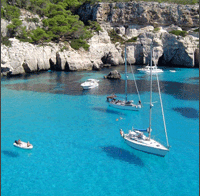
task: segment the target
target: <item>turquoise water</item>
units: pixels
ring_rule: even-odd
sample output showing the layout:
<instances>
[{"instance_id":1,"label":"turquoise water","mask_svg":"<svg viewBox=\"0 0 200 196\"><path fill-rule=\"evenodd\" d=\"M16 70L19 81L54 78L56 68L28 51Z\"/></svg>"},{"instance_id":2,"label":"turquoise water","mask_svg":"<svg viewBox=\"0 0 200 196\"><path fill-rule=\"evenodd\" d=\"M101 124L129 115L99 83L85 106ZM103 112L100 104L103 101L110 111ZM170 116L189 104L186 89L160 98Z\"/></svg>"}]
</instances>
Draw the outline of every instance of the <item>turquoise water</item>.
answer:
<instances>
[{"instance_id":1,"label":"turquoise water","mask_svg":"<svg viewBox=\"0 0 200 196\"><path fill-rule=\"evenodd\" d=\"M142 111L136 112L120 110L109 107L105 97L114 92L119 96L123 96L124 90L124 80L114 81L103 79L103 76L108 74L110 70L106 69L99 72L46 72L28 76L1 80L1 196L24 195L42 195L103 196L107 195L114 196L149 196L154 195L177 196L198 195L199 191L199 69L178 69L173 73L166 69L159 76L170 147L170 151L164 158L134 150L125 144L119 133L120 127L126 132L133 126L139 128L147 128L149 123L148 109L149 95L149 76L138 72L135 67L134 71L143 105ZM152 118L152 137L166 145L161 113L159 103L155 102L153 107ZM88 78L95 78L100 80L98 88L87 91L82 91L80 84ZM23 141L29 141L35 147L31 150L25 150L14 147L13 142L19 138ZM129 97L137 102L139 98L135 92L131 73L129 74ZM159 101L158 93L155 89L155 83L153 83L153 101ZM123 68L114 67L122 73L122 80L124 77Z\"/></svg>"}]
</instances>

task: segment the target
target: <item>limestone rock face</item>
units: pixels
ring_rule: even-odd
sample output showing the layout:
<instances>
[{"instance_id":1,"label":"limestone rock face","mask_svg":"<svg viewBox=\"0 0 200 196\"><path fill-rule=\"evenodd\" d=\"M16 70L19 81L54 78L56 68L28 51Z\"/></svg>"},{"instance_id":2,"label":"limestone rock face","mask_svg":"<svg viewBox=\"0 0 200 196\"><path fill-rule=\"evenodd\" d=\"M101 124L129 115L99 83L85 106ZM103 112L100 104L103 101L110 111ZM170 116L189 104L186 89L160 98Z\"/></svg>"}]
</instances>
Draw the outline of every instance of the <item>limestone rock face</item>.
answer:
<instances>
[{"instance_id":1,"label":"limestone rock face","mask_svg":"<svg viewBox=\"0 0 200 196\"><path fill-rule=\"evenodd\" d=\"M184 5L163 3L153 2L133 2L113 3L99 3L96 5L92 5L86 4L81 7L79 11L79 15L84 21L91 20L95 20L99 22L109 22L113 24L122 25L127 24L125 25L135 24L142 25L146 26L150 24L154 26L168 26L172 24L179 26L182 28L189 28L198 26L199 20L199 5Z\"/></svg>"},{"instance_id":2,"label":"limestone rock face","mask_svg":"<svg viewBox=\"0 0 200 196\"><path fill-rule=\"evenodd\" d=\"M20 20L22 20L22 26L27 28L25 29L27 30L33 30L37 28L38 27L42 27L43 25L42 20L39 16L28 11L23 9L22 10L21 8L20 13L21 11Z\"/></svg>"},{"instance_id":3,"label":"limestone rock face","mask_svg":"<svg viewBox=\"0 0 200 196\"><path fill-rule=\"evenodd\" d=\"M183 65L187 67L194 67L195 65L195 52L196 48L197 44L196 39L192 36L186 36L185 38L171 34L164 34L163 39L163 55L160 61L161 64L168 65L183 66Z\"/></svg>"},{"instance_id":4,"label":"limestone rock face","mask_svg":"<svg viewBox=\"0 0 200 196\"><path fill-rule=\"evenodd\" d=\"M12 75L22 74L26 72L33 72L41 70L48 70L50 67L49 61L50 60L54 53L55 56L55 50L52 55L52 48L48 46L44 47L40 47L32 45L32 44L21 42L18 40L14 38L9 38L12 44L11 48L4 45L1 45L1 56L2 58L1 63L1 67L8 67L12 71Z\"/></svg>"},{"instance_id":5,"label":"limestone rock face","mask_svg":"<svg viewBox=\"0 0 200 196\"><path fill-rule=\"evenodd\" d=\"M90 48L89 49L89 54L91 61L95 62L97 59L101 59L104 64L108 64L115 65L123 64L124 61L121 55L121 49L119 46L119 44L115 44L117 45L111 43L110 38L107 31L102 27L103 31L102 33L100 30L99 34L94 35L89 41Z\"/></svg>"},{"instance_id":6,"label":"limestone rock face","mask_svg":"<svg viewBox=\"0 0 200 196\"><path fill-rule=\"evenodd\" d=\"M10 22L4 19L1 19L1 32L3 37L7 36L7 31L8 33L7 27L10 23Z\"/></svg>"},{"instance_id":7,"label":"limestone rock face","mask_svg":"<svg viewBox=\"0 0 200 196\"><path fill-rule=\"evenodd\" d=\"M128 27L125 35L129 38L136 37L142 33L147 32L153 31L154 29L154 27L150 25L143 27L145 26L139 25L129 25Z\"/></svg>"}]
</instances>

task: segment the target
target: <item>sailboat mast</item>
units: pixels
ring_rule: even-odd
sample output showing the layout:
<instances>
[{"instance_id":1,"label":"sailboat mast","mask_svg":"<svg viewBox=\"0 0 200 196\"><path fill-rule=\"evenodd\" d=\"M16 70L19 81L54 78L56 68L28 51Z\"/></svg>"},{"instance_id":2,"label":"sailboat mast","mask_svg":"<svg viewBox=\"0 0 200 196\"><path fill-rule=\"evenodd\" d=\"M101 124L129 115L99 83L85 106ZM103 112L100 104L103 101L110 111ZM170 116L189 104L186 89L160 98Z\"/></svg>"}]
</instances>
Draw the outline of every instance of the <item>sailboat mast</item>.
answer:
<instances>
[{"instance_id":1,"label":"sailboat mast","mask_svg":"<svg viewBox=\"0 0 200 196\"><path fill-rule=\"evenodd\" d=\"M125 101L127 101L127 64L126 51L126 44L125 47L125 93L126 97L125 95Z\"/></svg>"},{"instance_id":2,"label":"sailboat mast","mask_svg":"<svg viewBox=\"0 0 200 196\"><path fill-rule=\"evenodd\" d=\"M150 53L151 51L150 56L150 106L149 121L149 140L151 136L151 118L152 110L151 112L152 108L152 49L153 47L151 43Z\"/></svg>"}]
</instances>

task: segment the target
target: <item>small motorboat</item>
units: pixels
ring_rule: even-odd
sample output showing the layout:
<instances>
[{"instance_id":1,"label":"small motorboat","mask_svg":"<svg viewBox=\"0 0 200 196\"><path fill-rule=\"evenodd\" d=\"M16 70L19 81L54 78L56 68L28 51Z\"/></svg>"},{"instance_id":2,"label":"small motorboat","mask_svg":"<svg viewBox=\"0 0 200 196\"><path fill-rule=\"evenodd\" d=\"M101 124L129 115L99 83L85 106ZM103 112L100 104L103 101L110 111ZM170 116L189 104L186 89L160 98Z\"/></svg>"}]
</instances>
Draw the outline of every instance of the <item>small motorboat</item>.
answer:
<instances>
[{"instance_id":1,"label":"small motorboat","mask_svg":"<svg viewBox=\"0 0 200 196\"><path fill-rule=\"evenodd\" d=\"M153 75L155 73L159 73L163 72L163 70L158 68L157 66L153 66L151 67L148 65L143 68L142 68L136 70L147 72L145 73L150 73L152 70Z\"/></svg>"},{"instance_id":2,"label":"small motorboat","mask_svg":"<svg viewBox=\"0 0 200 196\"><path fill-rule=\"evenodd\" d=\"M12 144L16 147L26 149L32 149L33 147L33 145L29 143L29 144L28 146L28 142L19 141L21 142L19 143L16 141Z\"/></svg>"},{"instance_id":3,"label":"small motorboat","mask_svg":"<svg viewBox=\"0 0 200 196\"><path fill-rule=\"evenodd\" d=\"M88 79L83 83L81 85L83 89L91 89L96 87L100 84L98 83L99 81L100 80L92 79Z\"/></svg>"}]
</instances>

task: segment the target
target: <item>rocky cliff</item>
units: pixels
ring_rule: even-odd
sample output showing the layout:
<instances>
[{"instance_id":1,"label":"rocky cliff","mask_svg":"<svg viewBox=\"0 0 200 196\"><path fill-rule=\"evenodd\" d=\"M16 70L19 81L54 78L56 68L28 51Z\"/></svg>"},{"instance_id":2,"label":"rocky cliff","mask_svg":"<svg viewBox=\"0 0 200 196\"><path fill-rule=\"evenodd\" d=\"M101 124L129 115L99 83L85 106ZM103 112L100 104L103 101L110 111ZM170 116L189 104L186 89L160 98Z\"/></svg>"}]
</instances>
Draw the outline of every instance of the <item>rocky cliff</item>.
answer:
<instances>
[{"instance_id":1,"label":"rocky cliff","mask_svg":"<svg viewBox=\"0 0 200 196\"><path fill-rule=\"evenodd\" d=\"M78 13L82 20L85 21L91 20L95 20L101 23L105 22L109 22L113 25L117 26L124 25L122 26L141 25L146 26L150 25L154 26L169 26L173 24L187 30L193 27L199 27L199 5L183 5L163 3L153 2L130 2L128 3L100 3L96 5L92 5L88 4L85 5L80 8Z\"/></svg>"},{"instance_id":2,"label":"rocky cliff","mask_svg":"<svg viewBox=\"0 0 200 196\"><path fill-rule=\"evenodd\" d=\"M199 62L199 32L193 31L199 27L199 9L198 5L180 5L163 3L132 2L128 3L99 3L92 6L88 4L84 5L79 9L78 13L82 21L93 20L97 20L100 24L103 30L98 33L94 33L94 35L88 42L90 46L89 51L85 51L81 49L77 51L71 48L69 44L63 43L58 44L50 43L48 45L38 46L28 43L24 43L14 38L10 39L12 47L1 45L1 67L4 72L13 75L50 69L57 70L73 71L98 69L105 64L110 64L114 66L124 63L124 49L125 45L119 42L112 43L109 33L112 30L125 41L127 41L127 57L128 63L137 64L148 64L150 57L150 44L153 43L154 47L154 56L153 60L155 64L170 66L182 66L191 67L198 66ZM173 30L186 30L188 34L184 37L168 33ZM9 22L1 19L1 31L4 36L7 32L6 27ZM28 28L35 28L42 23L33 24L22 23ZM22 21L25 14L32 17L27 11L22 11L21 14ZM135 38L134 42L129 42L131 38Z\"/></svg>"}]
</instances>

